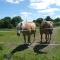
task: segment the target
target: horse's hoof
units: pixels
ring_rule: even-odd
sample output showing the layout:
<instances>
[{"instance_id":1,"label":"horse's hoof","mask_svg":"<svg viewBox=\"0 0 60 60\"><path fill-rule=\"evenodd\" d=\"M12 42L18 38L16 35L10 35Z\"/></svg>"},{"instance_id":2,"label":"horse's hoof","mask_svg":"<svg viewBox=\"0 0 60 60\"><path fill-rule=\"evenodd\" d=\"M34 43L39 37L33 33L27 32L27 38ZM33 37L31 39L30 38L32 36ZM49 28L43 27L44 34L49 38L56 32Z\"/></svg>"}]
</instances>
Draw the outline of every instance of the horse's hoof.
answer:
<instances>
[{"instance_id":1,"label":"horse's hoof","mask_svg":"<svg viewBox=\"0 0 60 60\"><path fill-rule=\"evenodd\" d=\"M25 41L24 44L27 44Z\"/></svg>"},{"instance_id":2,"label":"horse's hoof","mask_svg":"<svg viewBox=\"0 0 60 60\"><path fill-rule=\"evenodd\" d=\"M31 45L31 43L29 43L27 44Z\"/></svg>"},{"instance_id":3,"label":"horse's hoof","mask_svg":"<svg viewBox=\"0 0 60 60\"><path fill-rule=\"evenodd\" d=\"M47 44L47 41L46 42Z\"/></svg>"},{"instance_id":4,"label":"horse's hoof","mask_svg":"<svg viewBox=\"0 0 60 60\"><path fill-rule=\"evenodd\" d=\"M43 41L39 42L42 43L42 42Z\"/></svg>"},{"instance_id":5,"label":"horse's hoof","mask_svg":"<svg viewBox=\"0 0 60 60\"><path fill-rule=\"evenodd\" d=\"M50 41L48 41L48 44L50 44Z\"/></svg>"}]
</instances>

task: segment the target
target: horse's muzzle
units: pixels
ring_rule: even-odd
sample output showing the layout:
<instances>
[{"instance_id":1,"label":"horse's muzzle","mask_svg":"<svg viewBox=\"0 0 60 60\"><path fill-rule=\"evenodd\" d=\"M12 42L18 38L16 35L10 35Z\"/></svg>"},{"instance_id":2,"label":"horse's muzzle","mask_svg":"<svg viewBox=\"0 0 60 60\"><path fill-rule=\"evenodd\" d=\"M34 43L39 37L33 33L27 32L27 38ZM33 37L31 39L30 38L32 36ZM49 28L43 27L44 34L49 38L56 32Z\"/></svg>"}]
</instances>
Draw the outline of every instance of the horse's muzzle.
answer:
<instances>
[{"instance_id":1,"label":"horse's muzzle","mask_svg":"<svg viewBox=\"0 0 60 60\"><path fill-rule=\"evenodd\" d=\"M18 34L17 32L17 36L20 36L19 32Z\"/></svg>"}]
</instances>

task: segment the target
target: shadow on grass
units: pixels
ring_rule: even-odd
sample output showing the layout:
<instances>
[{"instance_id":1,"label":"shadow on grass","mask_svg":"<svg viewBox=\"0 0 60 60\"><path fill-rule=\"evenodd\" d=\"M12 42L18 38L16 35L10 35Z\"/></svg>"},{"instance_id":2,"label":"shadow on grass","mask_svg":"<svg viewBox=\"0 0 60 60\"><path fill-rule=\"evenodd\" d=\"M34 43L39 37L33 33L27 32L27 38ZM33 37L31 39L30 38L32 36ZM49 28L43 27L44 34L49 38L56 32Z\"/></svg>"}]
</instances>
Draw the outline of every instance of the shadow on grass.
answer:
<instances>
[{"instance_id":1,"label":"shadow on grass","mask_svg":"<svg viewBox=\"0 0 60 60\"><path fill-rule=\"evenodd\" d=\"M0 34L0 36L5 36L2 34Z\"/></svg>"},{"instance_id":2,"label":"shadow on grass","mask_svg":"<svg viewBox=\"0 0 60 60\"><path fill-rule=\"evenodd\" d=\"M0 44L0 50L3 50L4 46L3 44Z\"/></svg>"},{"instance_id":3,"label":"shadow on grass","mask_svg":"<svg viewBox=\"0 0 60 60\"><path fill-rule=\"evenodd\" d=\"M19 51L22 51L28 48L29 44L22 44L18 46L9 53L4 55L4 59L5 58L9 60L13 54Z\"/></svg>"},{"instance_id":4,"label":"shadow on grass","mask_svg":"<svg viewBox=\"0 0 60 60\"><path fill-rule=\"evenodd\" d=\"M29 44L22 44L16 47L16 48L12 50L11 54L13 54L19 51L22 51L28 48Z\"/></svg>"},{"instance_id":5,"label":"shadow on grass","mask_svg":"<svg viewBox=\"0 0 60 60\"><path fill-rule=\"evenodd\" d=\"M38 54L46 54L48 53L41 50L48 46L49 43L43 42L41 44L41 42L33 48L34 52Z\"/></svg>"}]
</instances>

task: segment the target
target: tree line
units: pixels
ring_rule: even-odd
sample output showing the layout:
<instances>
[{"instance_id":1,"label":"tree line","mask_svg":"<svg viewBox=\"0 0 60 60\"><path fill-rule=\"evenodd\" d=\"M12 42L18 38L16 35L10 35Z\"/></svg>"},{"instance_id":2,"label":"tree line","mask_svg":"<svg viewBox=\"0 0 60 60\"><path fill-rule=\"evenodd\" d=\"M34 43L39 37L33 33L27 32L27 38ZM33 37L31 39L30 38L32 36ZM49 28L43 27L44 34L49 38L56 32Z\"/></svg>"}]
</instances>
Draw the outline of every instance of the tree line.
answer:
<instances>
[{"instance_id":1,"label":"tree line","mask_svg":"<svg viewBox=\"0 0 60 60\"><path fill-rule=\"evenodd\" d=\"M53 19L49 16L48 15L45 19L41 18L38 18L35 20L32 21L35 22L37 26L39 26L42 20L51 21L54 23L54 26L60 26L60 18L58 17L54 19Z\"/></svg>"},{"instance_id":2,"label":"tree line","mask_svg":"<svg viewBox=\"0 0 60 60\"><path fill-rule=\"evenodd\" d=\"M20 16L16 16L12 18L10 17L5 17L1 19L0 20L0 28L12 28L16 27L16 25L20 22L24 21L23 20ZM47 21L53 21L55 26L60 26L60 18L56 17L58 18L53 19L49 16L48 16L44 19ZM37 26L39 26L41 22L43 19L44 18L38 18L35 20L32 21L35 22Z\"/></svg>"},{"instance_id":3,"label":"tree line","mask_svg":"<svg viewBox=\"0 0 60 60\"><path fill-rule=\"evenodd\" d=\"M0 20L0 28L11 28L16 27L16 26L18 23L23 21L23 20L20 16L16 16L12 18L10 17L5 17L1 19Z\"/></svg>"}]
</instances>

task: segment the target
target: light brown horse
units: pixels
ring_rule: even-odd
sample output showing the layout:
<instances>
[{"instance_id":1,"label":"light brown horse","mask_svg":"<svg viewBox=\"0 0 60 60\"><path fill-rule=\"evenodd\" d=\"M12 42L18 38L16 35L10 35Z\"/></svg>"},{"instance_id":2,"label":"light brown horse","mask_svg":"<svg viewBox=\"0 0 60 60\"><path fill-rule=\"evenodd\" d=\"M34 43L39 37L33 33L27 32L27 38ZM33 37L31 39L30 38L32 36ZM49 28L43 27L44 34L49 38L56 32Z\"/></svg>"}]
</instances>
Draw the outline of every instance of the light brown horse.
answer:
<instances>
[{"instance_id":1,"label":"light brown horse","mask_svg":"<svg viewBox=\"0 0 60 60\"><path fill-rule=\"evenodd\" d=\"M51 21L42 21L40 25L40 32L41 38L41 42L42 44L43 34L45 34L46 43L49 42L50 42L52 33L53 31L53 22Z\"/></svg>"},{"instance_id":2,"label":"light brown horse","mask_svg":"<svg viewBox=\"0 0 60 60\"><path fill-rule=\"evenodd\" d=\"M24 38L24 42L25 44L27 40L26 39L26 35L28 38L28 43L31 43L30 38L32 33L33 35L34 33L34 39L35 41L35 36L36 28L36 24L34 22L30 22L22 23L23 22L19 23L18 24L16 28L17 30L17 35L20 36L20 32L22 32Z\"/></svg>"}]
</instances>

